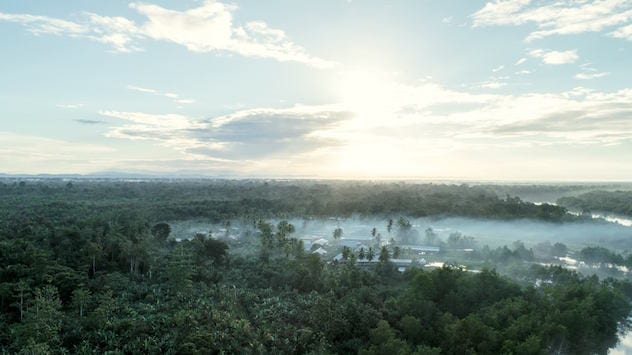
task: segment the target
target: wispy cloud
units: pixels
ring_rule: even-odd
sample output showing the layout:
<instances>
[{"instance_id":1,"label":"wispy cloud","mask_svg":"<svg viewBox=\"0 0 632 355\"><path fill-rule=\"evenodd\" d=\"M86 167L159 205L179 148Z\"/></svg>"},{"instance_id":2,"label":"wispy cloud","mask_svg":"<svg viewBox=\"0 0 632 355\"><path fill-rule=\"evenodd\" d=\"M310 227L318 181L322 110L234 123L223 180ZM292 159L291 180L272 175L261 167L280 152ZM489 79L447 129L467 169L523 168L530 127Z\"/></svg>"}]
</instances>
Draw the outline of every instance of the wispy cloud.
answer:
<instances>
[{"instance_id":1,"label":"wispy cloud","mask_svg":"<svg viewBox=\"0 0 632 355\"><path fill-rule=\"evenodd\" d=\"M127 89L134 91L151 94L157 96L165 97L172 100L174 102L180 104L191 104L196 102L193 99L181 98L179 94L167 92L163 92L154 89L141 87L140 86L128 85Z\"/></svg>"},{"instance_id":2,"label":"wispy cloud","mask_svg":"<svg viewBox=\"0 0 632 355\"><path fill-rule=\"evenodd\" d=\"M573 63L579 59L579 57L576 50L556 51L549 51L541 49L535 49L528 52L529 56L540 59L546 64L557 65Z\"/></svg>"},{"instance_id":3,"label":"wispy cloud","mask_svg":"<svg viewBox=\"0 0 632 355\"><path fill-rule=\"evenodd\" d=\"M554 35L562 35L577 34L587 32L597 32L630 22L632 18L632 3L627 0L585 1L557 1L548 3L544 2L534 2L530 0L498 0L486 3L484 7L476 12L472 16L474 27L507 25L516 26L532 23L536 25L537 30L530 33L526 40L533 40ZM612 33L616 37L625 37L625 26Z\"/></svg>"},{"instance_id":4,"label":"wispy cloud","mask_svg":"<svg viewBox=\"0 0 632 355\"><path fill-rule=\"evenodd\" d=\"M590 80L592 79L604 77L609 75L611 73L607 72L599 72L594 69L590 69L592 70L586 70L582 72L578 73L574 76L576 79L583 80Z\"/></svg>"},{"instance_id":5,"label":"wispy cloud","mask_svg":"<svg viewBox=\"0 0 632 355\"><path fill-rule=\"evenodd\" d=\"M30 32L36 35L48 34L57 35L62 35L77 36L84 35L90 32L90 28L80 24L65 20L41 16L26 14L9 14L0 12L0 21L11 22L21 24Z\"/></svg>"},{"instance_id":6,"label":"wispy cloud","mask_svg":"<svg viewBox=\"0 0 632 355\"><path fill-rule=\"evenodd\" d=\"M83 119L77 119L74 121L83 124L92 125L99 124L103 124L106 122L102 120Z\"/></svg>"},{"instance_id":7,"label":"wispy cloud","mask_svg":"<svg viewBox=\"0 0 632 355\"><path fill-rule=\"evenodd\" d=\"M235 24L233 14L238 8L234 5L229 5L215 0L207 0L197 7L183 11L171 10L154 4L144 3L131 3L130 7L146 18L144 22L137 22L121 16L104 16L92 13L84 13L81 23L55 18L25 14L14 14L0 13L0 21L12 22L22 24L29 31L37 35L50 34L89 39L109 45L116 52L131 52L143 50L141 43L148 39L170 42L181 45L194 52L220 52L233 53L248 57L269 58L284 62L290 61L303 63L318 68L331 68L337 63L311 55L301 46L294 43L283 30L273 28L263 21L252 21L241 24Z\"/></svg>"},{"instance_id":8,"label":"wispy cloud","mask_svg":"<svg viewBox=\"0 0 632 355\"><path fill-rule=\"evenodd\" d=\"M489 81L481 84L480 87L482 88L497 89L506 86L507 84L503 82L495 81Z\"/></svg>"},{"instance_id":9,"label":"wispy cloud","mask_svg":"<svg viewBox=\"0 0 632 355\"><path fill-rule=\"evenodd\" d=\"M621 27L614 31L609 33L609 35L615 38L619 38L626 39L632 41L632 24L629 25Z\"/></svg>"},{"instance_id":10,"label":"wispy cloud","mask_svg":"<svg viewBox=\"0 0 632 355\"><path fill-rule=\"evenodd\" d=\"M504 65L500 65L500 66L493 68L492 71L493 72L495 73L500 71L504 69L505 67Z\"/></svg>"},{"instance_id":11,"label":"wispy cloud","mask_svg":"<svg viewBox=\"0 0 632 355\"><path fill-rule=\"evenodd\" d=\"M517 61L515 61L517 62L513 65L518 66L522 64L527 61L527 58L523 58L525 57L522 58Z\"/></svg>"},{"instance_id":12,"label":"wispy cloud","mask_svg":"<svg viewBox=\"0 0 632 355\"><path fill-rule=\"evenodd\" d=\"M501 25L509 25L516 26L528 24L535 24L537 28L528 35L527 40L534 40L554 35L566 35L590 32L600 32L607 28L611 28L628 23L632 20L632 2L625 0L587 1L542 1L534 2L530 0L498 0L487 2L484 7L471 15L474 27ZM625 37L625 27L621 27L611 34L616 37Z\"/></svg>"},{"instance_id":13,"label":"wispy cloud","mask_svg":"<svg viewBox=\"0 0 632 355\"><path fill-rule=\"evenodd\" d=\"M59 108L70 109L75 109L83 107L84 105L80 103L76 103L78 104L58 104L55 106Z\"/></svg>"}]
</instances>

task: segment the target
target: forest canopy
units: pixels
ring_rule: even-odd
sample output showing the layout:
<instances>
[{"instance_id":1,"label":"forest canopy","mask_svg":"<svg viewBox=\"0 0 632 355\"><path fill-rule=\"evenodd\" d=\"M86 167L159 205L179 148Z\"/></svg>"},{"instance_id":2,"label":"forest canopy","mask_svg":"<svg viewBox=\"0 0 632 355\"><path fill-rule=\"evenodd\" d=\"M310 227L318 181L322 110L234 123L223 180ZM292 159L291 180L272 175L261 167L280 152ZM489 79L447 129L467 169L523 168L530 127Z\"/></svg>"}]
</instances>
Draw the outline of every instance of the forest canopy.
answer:
<instances>
[{"instance_id":1,"label":"forest canopy","mask_svg":"<svg viewBox=\"0 0 632 355\"><path fill-rule=\"evenodd\" d=\"M618 332L627 329L632 287L627 281L588 277L560 267L531 265L515 280L488 268L473 273L455 264L432 269L412 268L399 272L390 249L373 250L375 261L368 267L353 262L357 256L351 251L338 263L305 250L287 216L329 216L359 214L386 216L402 212L412 215L464 215L498 219L531 218L561 222L568 218L563 208L550 205L535 205L510 196L502 198L481 188L459 185L236 181L146 182L26 181L0 184L0 350L7 353L144 353L177 354L220 353L273 353L447 354L550 353L577 354L602 353L617 343ZM226 236L195 235L176 242L168 221L202 215L225 225ZM489 257L533 261L533 252L518 244L515 250L501 249L488 251ZM228 237L235 217L252 221L255 232L236 240ZM411 226L407 218L391 219L384 217L384 223L405 237ZM471 247L474 241L466 236L452 234L447 242L450 248ZM582 251L595 260L615 257L595 248ZM238 253L244 242L259 246L257 253ZM553 245L547 253L564 255L565 245Z\"/></svg>"}]
</instances>

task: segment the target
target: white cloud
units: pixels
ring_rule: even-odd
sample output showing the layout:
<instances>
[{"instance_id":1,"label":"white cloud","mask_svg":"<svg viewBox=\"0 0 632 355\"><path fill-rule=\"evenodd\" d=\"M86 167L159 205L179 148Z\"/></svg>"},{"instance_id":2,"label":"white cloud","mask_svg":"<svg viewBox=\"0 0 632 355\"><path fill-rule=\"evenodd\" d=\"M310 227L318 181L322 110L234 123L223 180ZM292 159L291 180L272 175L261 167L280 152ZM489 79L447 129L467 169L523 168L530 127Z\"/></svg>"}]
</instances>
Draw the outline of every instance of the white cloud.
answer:
<instances>
[{"instance_id":1,"label":"white cloud","mask_svg":"<svg viewBox=\"0 0 632 355\"><path fill-rule=\"evenodd\" d=\"M12 14L0 13L0 21L20 23L36 35L45 34L66 35L71 37L86 38L109 45L116 52L128 52L143 51L140 42L149 39L169 42L181 45L194 52L220 52L233 53L249 57L269 58L284 62L289 61L298 62L319 68L332 68L336 63L308 54L304 48L296 44L282 30L271 28L263 21L253 21L242 24L235 24L233 14L238 7L213 0L207 0L197 7L184 11L170 10L154 4L142 3L133 3L129 6L147 19L143 22L136 22L124 17L117 16L113 17L84 12L84 20L80 23L48 17L25 14Z\"/></svg>"},{"instance_id":2,"label":"white cloud","mask_svg":"<svg viewBox=\"0 0 632 355\"><path fill-rule=\"evenodd\" d=\"M128 85L127 88L127 89L141 92L154 94L158 92L157 91L153 89L145 88L137 86L132 85Z\"/></svg>"},{"instance_id":3,"label":"white cloud","mask_svg":"<svg viewBox=\"0 0 632 355\"><path fill-rule=\"evenodd\" d=\"M541 1L535 2L528 0L498 0L486 3L484 7L472 15L473 27L501 25L510 25L517 26L531 23L537 25L537 30L532 32L528 35L527 40L533 40L554 35L565 35L589 32L599 32L607 28L627 23L632 20L632 4L629 0L579 1Z\"/></svg>"},{"instance_id":4,"label":"white cloud","mask_svg":"<svg viewBox=\"0 0 632 355\"><path fill-rule=\"evenodd\" d=\"M57 104L56 107L60 108L71 109L75 109L83 107L83 104L79 103L75 104Z\"/></svg>"},{"instance_id":5,"label":"white cloud","mask_svg":"<svg viewBox=\"0 0 632 355\"><path fill-rule=\"evenodd\" d=\"M517 75L527 75L532 73L532 71L528 70L521 70L514 73Z\"/></svg>"},{"instance_id":6,"label":"white cloud","mask_svg":"<svg viewBox=\"0 0 632 355\"><path fill-rule=\"evenodd\" d=\"M127 85L127 89L144 93L152 94L152 95L165 97L171 99L173 102L181 104L190 104L195 103L195 100L182 98L177 93L164 92L154 89L148 88L132 85Z\"/></svg>"},{"instance_id":7,"label":"white cloud","mask_svg":"<svg viewBox=\"0 0 632 355\"><path fill-rule=\"evenodd\" d=\"M485 88L496 89L506 86L507 84L503 82L495 81L488 81L490 82L485 82L480 85L481 88Z\"/></svg>"},{"instance_id":8,"label":"white cloud","mask_svg":"<svg viewBox=\"0 0 632 355\"><path fill-rule=\"evenodd\" d=\"M36 35L46 34L78 36L90 32L89 28L73 22L44 16L39 16L27 14L9 14L0 12L0 21L11 22L21 24L30 32Z\"/></svg>"},{"instance_id":9,"label":"white cloud","mask_svg":"<svg viewBox=\"0 0 632 355\"><path fill-rule=\"evenodd\" d=\"M587 62L580 65L579 64L580 72L575 75L575 79L582 80L590 80L592 79L604 77L609 75L611 73L607 72L601 72L594 68L593 68L591 62Z\"/></svg>"},{"instance_id":10,"label":"white cloud","mask_svg":"<svg viewBox=\"0 0 632 355\"><path fill-rule=\"evenodd\" d=\"M527 61L527 58L523 58L525 57L522 58L517 61L515 61L517 62L513 65L518 66L522 64Z\"/></svg>"},{"instance_id":11,"label":"white cloud","mask_svg":"<svg viewBox=\"0 0 632 355\"><path fill-rule=\"evenodd\" d=\"M532 57L540 59L546 64L557 65L573 63L579 59L579 57L576 50L558 51L548 51L541 49L535 49L528 52L528 54Z\"/></svg>"},{"instance_id":12,"label":"white cloud","mask_svg":"<svg viewBox=\"0 0 632 355\"><path fill-rule=\"evenodd\" d=\"M611 73L607 72L583 72L575 75L575 78L581 80L587 80L604 77L609 75Z\"/></svg>"},{"instance_id":13,"label":"white cloud","mask_svg":"<svg viewBox=\"0 0 632 355\"><path fill-rule=\"evenodd\" d=\"M599 73L579 73L575 75L575 78L581 80L589 80L591 79L604 77L609 75L611 73L605 72L601 72Z\"/></svg>"},{"instance_id":14,"label":"white cloud","mask_svg":"<svg viewBox=\"0 0 632 355\"><path fill-rule=\"evenodd\" d=\"M632 24L629 25L621 27L614 31L609 34L611 36L615 38L619 38L626 39L632 41Z\"/></svg>"},{"instance_id":15,"label":"white cloud","mask_svg":"<svg viewBox=\"0 0 632 355\"><path fill-rule=\"evenodd\" d=\"M504 69L506 67L503 65L501 65L497 67L492 69L492 73L493 72L495 73L500 71Z\"/></svg>"},{"instance_id":16,"label":"white cloud","mask_svg":"<svg viewBox=\"0 0 632 355\"><path fill-rule=\"evenodd\" d=\"M449 24L453 22L453 16L447 16L449 17L445 17L442 19L442 23L447 24Z\"/></svg>"}]
</instances>

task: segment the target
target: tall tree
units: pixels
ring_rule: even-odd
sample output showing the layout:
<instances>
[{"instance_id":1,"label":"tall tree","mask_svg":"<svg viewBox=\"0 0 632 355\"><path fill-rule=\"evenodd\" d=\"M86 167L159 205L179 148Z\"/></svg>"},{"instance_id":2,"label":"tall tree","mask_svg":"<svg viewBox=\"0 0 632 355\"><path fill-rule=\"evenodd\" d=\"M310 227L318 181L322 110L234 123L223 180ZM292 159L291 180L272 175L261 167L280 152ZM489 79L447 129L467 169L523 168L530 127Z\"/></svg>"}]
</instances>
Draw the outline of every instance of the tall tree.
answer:
<instances>
[{"instance_id":1,"label":"tall tree","mask_svg":"<svg viewBox=\"0 0 632 355\"><path fill-rule=\"evenodd\" d=\"M378 259L379 261L384 263L389 261L389 252L386 246L383 246L380 251L380 254Z\"/></svg>"},{"instance_id":2,"label":"tall tree","mask_svg":"<svg viewBox=\"0 0 632 355\"><path fill-rule=\"evenodd\" d=\"M370 262L371 261L375 258L375 252L373 248L371 247L369 247L367 254L367 258Z\"/></svg>"},{"instance_id":3,"label":"tall tree","mask_svg":"<svg viewBox=\"0 0 632 355\"><path fill-rule=\"evenodd\" d=\"M340 239L343 235L343 229L339 227L337 227L333 232L333 238L337 240Z\"/></svg>"},{"instance_id":4,"label":"tall tree","mask_svg":"<svg viewBox=\"0 0 632 355\"><path fill-rule=\"evenodd\" d=\"M73 291L73 295L72 302L77 308L79 312L79 316L82 317L84 316L84 311L86 306L89 301L90 297L90 292L84 288L80 288Z\"/></svg>"}]
</instances>

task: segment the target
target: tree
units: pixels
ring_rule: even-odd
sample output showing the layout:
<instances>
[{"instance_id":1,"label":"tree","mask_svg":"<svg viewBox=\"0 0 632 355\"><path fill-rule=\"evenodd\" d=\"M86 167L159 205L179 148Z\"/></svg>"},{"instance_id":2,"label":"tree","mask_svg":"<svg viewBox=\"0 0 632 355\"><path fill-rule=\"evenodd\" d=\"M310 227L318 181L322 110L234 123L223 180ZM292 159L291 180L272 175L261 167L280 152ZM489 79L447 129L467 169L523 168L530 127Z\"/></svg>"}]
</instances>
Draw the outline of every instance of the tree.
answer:
<instances>
[{"instance_id":1,"label":"tree","mask_svg":"<svg viewBox=\"0 0 632 355\"><path fill-rule=\"evenodd\" d=\"M277 238L277 242L279 247L283 248L287 242L287 237L291 234L295 232L295 226L290 223L286 221L282 221L278 223L277 228L276 236Z\"/></svg>"},{"instance_id":2,"label":"tree","mask_svg":"<svg viewBox=\"0 0 632 355\"><path fill-rule=\"evenodd\" d=\"M78 308L79 312L79 316L82 317L84 316L84 310L90 298L90 293L87 289L80 288L73 291L73 296L72 301L74 305Z\"/></svg>"},{"instance_id":3,"label":"tree","mask_svg":"<svg viewBox=\"0 0 632 355\"><path fill-rule=\"evenodd\" d=\"M17 285L16 287L17 295L15 295L19 298L18 305L20 313L20 321L24 320L23 319L24 313L25 300L28 295L30 288L27 282L23 280L20 280Z\"/></svg>"},{"instance_id":4,"label":"tree","mask_svg":"<svg viewBox=\"0 0 632 355\"><path fill-rule=\"evenodd\" d=\"M92 242L88 242L85 248L88 255L91 260L91 265L92 273L93 277L96 273L96 262L97 258L101 256L103 250L100 244L90 241Z\"/></svg>"},{"instance_id":5,"label":"tree","mask_svg":"<svg viewBox=\"0 0 632 355\"><path fill-rule=\"evenodd\" d=\"M393 219L389 219L387 223L387 231L390 235L393 225Z\"/></svg>"},{"instance_id":6,"label":"tree","mask_svg":"<svg viewBox=\"0 0 632 355\"><path fill-rule=\"evenodd\" d=\"M171 228L169 224L167 223L162 222L155 224L151 229L151 233L155 239L156 239L161 242L165 242L169 236L171 232Z\"/></svg>"},{"instance_id":7,"label":"tree","mask_svg":"<svg viewBox=\"0 0 632 355\"><path fill-rule=\"evenodd\" d=\"M425 243L429 245L433 246L438 244L438 237L437 235L432 228L431 229L430 227L425 230Z\"/></svg>"},{"instance_id":8,"label":"tree","mask_svg":"<svg viewBox=\"0 0 632 355\"><path fill-rule=\"evenodd\" d=\"M399 246L395 246L393 249L393 258L397 259L398 258L400 257L401 251L400 247Z\"/></svg>"},{"instance_id":9,"label":"tree","mask_svg":"<svg viewBox=\"0 0 632 355\"><path fill-rule=\"evenodd\" d=\"M375 257L375 252L372 247L369 247L368 251L367 256L368 261L372 261Z\"/></svg>"},{"instance_id":10,"label":"tree","mask_svg":"<svg viewBox=\"0 0 632 355\"><path fill-rule=\"evenodd\" d=\"M206 237L205 235L196 235L191 243L195 257L196 266L206 266L206 262L209 261L216 266L222 266L226 264L228 260L228 255L227 251L229 247L224 241Z\"/></svg>"},{"instance_id":11,"label":"tree","mask_svg":"<svg viewBox=\"0 0 632 355\"><path fill-rule=\"evenodd\" d=\"M351 253L351 249L349 247L345 246L343 246L342 252L342 256L343 260L347 260L350 257Z\"/></svg>"},{"instance_id":12,"label":"tree","mask_svg":"<svg viewBox=\"0 0 632 355\"><path fill-rule=\"evenodd\" d=\"M173 294L179 297L183 297L189 294L192 287L193 266L191 262L191 256L189 252L185 247L183 243L179 243L169 257L169 260L167 268L168 286Z\"/></svg>"},{"instance_id":13,"label":"tree","mask_svg":"<svg viewBox=\"0 0 632 355\"><path fill-rule=\"evenodd\" d=\"M411 230L412 226L411 222L406 218L402 216L402 217L399 218L397 224L399 229L401 233L406 233Z\"/></svg>"},{"instance_id":14,"label":"tree","mask_svg":"<svg viewBox=\"0 0 632 355\"><path fill-rule=\"evenodd\" d=\"M343 232L342 228L338 227L334 230L333 234L333 238L337 240L341 238L343 236Z\"/></svg>"},{"instance_id":15,"label":"tree","mask_svg":"<svg viewBox=\"0 0 632 355\"><path fill-rule=\"evenodd\" d=\"M389 252L386 246L383 246L380 251L380 254L378 260L383 263L388 262L389 260Z\"/></svg>"},{"instance_id":16,"label":"tree","mask_svg":"<svg viewBox=\"0 0 632 355\"><path fill-rule=\"evenodd\" d=\"M364 248L362 246L359 251L358 258L362 260L363 259L364 259L366 255L365 252Z\"/></svg>"},{"instance_id":17,"label":"tree","mask_svg":"<svg viewBox=\"0 0 632 355\"><path fill-rule=\"evenodd\" d=\"M52 349L58 349L60 345L59 333L62 326L62 319L61 302L56 288L52 286L46 286L35 290L34 297L28 310L25 314L22 325L18 330L18 344L23 347L30 343L32 347L36 344L41 344L40 347L48 347Z\"/></svg>"},{"instance_id":18,"label":"tree","mask_svg":"<svg viewBox=\"0 0 632 355\"><path fill-rule=\"evenodd\" d=\"M272 225L262 220L260 220L257 225L260 234L261 246L261 256L262 260L267 261L272 250L273 244L273 238Z\"/></svg>"}]
</instances>

